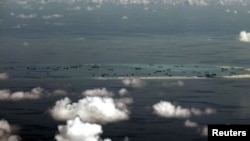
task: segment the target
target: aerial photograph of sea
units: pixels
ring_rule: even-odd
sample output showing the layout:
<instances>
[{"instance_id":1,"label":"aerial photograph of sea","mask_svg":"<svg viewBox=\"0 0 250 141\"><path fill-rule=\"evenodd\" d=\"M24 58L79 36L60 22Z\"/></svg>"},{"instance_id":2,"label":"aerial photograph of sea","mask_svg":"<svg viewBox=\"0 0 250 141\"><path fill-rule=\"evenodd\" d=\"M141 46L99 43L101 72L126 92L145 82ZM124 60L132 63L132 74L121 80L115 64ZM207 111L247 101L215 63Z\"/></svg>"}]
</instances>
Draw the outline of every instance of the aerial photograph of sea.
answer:
<instances>
[{"instance_id":1,"label":"aerial photograph of sea","mask_svg":"<svg viewBox=\"0 0 250 141\"><path fill-rule=\"evenodd\" d=\"M250 124L250 0L0 0L0 141L208 141L208 125L215 124Z\"/></svg>"}]
</instances>

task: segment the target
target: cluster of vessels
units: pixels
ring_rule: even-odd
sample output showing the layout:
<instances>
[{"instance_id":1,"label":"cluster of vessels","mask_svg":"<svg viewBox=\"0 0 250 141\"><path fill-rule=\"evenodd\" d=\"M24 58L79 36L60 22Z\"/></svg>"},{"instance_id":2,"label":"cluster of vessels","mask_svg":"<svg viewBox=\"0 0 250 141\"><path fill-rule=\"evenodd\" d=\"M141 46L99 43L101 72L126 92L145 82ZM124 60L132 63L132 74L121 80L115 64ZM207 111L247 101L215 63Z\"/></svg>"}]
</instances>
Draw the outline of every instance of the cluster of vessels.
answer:
<instances>
[{"instance_id":1,"label":"cluster of vessels","mask_svg":"<svg viewBox=\"0 0 250 141\"><path fill-rule=\"evenodd\" d=\"M242 67L230 66L222 66L200 65L180 65L158 64L79 64L75 65L43 64L35 64L30 65L0 65L0 73L2 72L10 74L10 76L18 78L20 77L33 78L75 78L73 77L82 78L107 79L117 79L127 77L138 77L146 79L160 79L183 78L214 78L233 77L242 76L249 77L249 73L250 69Z\"/></svg>"}]
</instances>

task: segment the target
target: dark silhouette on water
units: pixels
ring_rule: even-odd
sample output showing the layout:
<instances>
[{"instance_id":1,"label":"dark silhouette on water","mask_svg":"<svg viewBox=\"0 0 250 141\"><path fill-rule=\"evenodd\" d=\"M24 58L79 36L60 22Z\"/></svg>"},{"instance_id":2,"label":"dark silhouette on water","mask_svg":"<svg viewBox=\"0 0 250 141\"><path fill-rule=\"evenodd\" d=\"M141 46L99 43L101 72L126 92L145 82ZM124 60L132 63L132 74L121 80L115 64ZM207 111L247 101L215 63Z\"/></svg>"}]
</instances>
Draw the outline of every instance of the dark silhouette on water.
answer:
<instances>
[{"instance_id":1,"label":"dark silhouette on water","mask_svg":"<svg viewBox=\"0 0 250 141\"><path fill-rule=\"evenodd\" d=\"M135 68L133 64L129 65L120 64L102 64L104 65L96 64L90 64L80 65L82 64L70 65L39 65L29 65L23 66L19 65L5 66L0 66L0 71L5 72L17 77L24 77L26 76L30 78L47 78L45 77L54 78L59 78L60 75L64 78L74 77L83 78L96 78L100 77L109 79L108 78L135 77L146 77L157 78L163 77L167 79L169 77L186 77L221 78L224 76L231 76L244 74L248 74L249 72L247 68L246 69L239 67L219 67L209 66L207 67L195 65L194 66L172 65L156 65L152 64L148 65L138 65Z\"/></svg>"}]
</instances>

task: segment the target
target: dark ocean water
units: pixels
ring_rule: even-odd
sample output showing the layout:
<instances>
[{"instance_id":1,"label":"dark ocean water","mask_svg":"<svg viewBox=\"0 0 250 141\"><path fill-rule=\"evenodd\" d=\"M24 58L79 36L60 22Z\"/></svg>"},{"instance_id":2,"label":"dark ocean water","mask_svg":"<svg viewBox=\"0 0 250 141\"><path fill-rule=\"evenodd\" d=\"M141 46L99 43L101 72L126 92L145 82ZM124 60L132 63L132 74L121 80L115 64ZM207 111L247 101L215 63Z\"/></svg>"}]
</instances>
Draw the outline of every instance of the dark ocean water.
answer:
<instances>
[{"instance_id":1,"label":"dark ocean water","mask_svg":"<svg viewBox=\"0 0 250 141\"><path fill-rule=\"evenodd\" d=\"M122 88L126 88L129 92L129 97L133 98L134 103L127 106L131 113L129 120L107 124L102 126L103 130L102 138L109 138L115 141L122 141L126 136L132 141L146 141L161 140L178 141L182 140L189 141L206 141L207 137L201 135L201 130L208 124L250 124L250 119L249 89L248 64L249 57L248 55L249 49L246 44L238 42L237 40L231 41L231 38L223 40L217 39L204 38L198 41L193 37L184 41L179 41L187 38L174 37L173 39L160 36L151 39L125 37L110 37L107 39L86 39L81 43L64 42L60 42L60 38L54 39L57 41L42 41L40 46L39 38L28 42L33 46L22 47L19 51L19 47L11 46L3 48L5 54L13 57L7 57L9 61L3 60L1 71L9 74L9 79L0 81L0 88L15 91L29 91L33 88L37 87L41 87L48 91L59 89L66 90L73 101L77 101L82 98L81 92L88 89L99 88L105 88L116 93ZM11 124L21 126L20 130L16 134L20 136L24 141L52 141L58 132L57 126L66 124L63 122L58 122L52 119L48 112L49 108L52 108L57 100L61 99L65 96L52 96L34 100L8 101L0 101L1 113L0 118L8 120ZM215 114L189 117L190 120L200 125L194 128L184 126L184 122L188 119L165 118L156 116L153 112L152 106L162 100L170 101L186 108L194 108L204 109L208 107L216 110ZM125 76L137 76L145 78L150 76L153 78L142 80L146 82L146 86L139 88L124 86L121 79L117 79L118 75ZM239 78L207 78L206 73L211 74L215 73L218 76L235 76L245 74L247 77ZM164 87L163 83L176 83L179 81L183 82L184 86L173 85L169 87ZM191 78L179 78L178 76L191 77ZM15 54L16 48L20 54ZM100 68L94 68L97 63ZM51 43L55 42L55 45L47 45ZM168 69L172 71L166 74ZM82 46L87 46L83 50ZM194 77L201 76L200 78L193 78ZM221 70L225 68L228 70Z\"/></svg>"},{"instance_id":2,"label":"dark ocean water","mask_svg":"<svg viewBox=\"0 0 250 141\"><path fill-rule=\"evenodd\" d=\"M59 89L67 91L69 97L75 102L82 98L81 92L85 90L97 88L105 88L116 93L115 97L119 97L117 92L122 88L126 88L129 92L129 97L133 98L134 102L127 107L131 112L129 120L107 124L102 126L103 130L102 138L109 138L115 141L122 141L126 136L132 141L157 141L161 140L178 141L182 140L189 141L206 141L207 137L201 135L201 130L208 124L250 124L249 83L249 57L248 53L250 50L247 43L243 43L238 41L237 33L234 34L221 36L203 35L198 38L199 34L193 34L189 36L171 35L143 35L95 36L56 36L53 38L38 38L32 39L28 37L11 42L11 38L1 39L1 73L9 73L9 79L0 81L0 90L7 89L13 92L18 91L29 91L36 87L41 87L50 92ZM46 96L36 100L6 101L0 101L1 112L0 119L7 119L9 123L20 126L20 130L16 134L20 136L24 141L52 141L58 132L57 125L63 125L66 123L53 120L47 110L53 107L56 101L65 97L63 96ZM170 118L159 117L153 113L152 106L161 101L169 101L186 108L190 108L195 107L200 109L211 108L216 110L216 113L209 115L193 116L188 119L200 125L198 127L192 128L184 126L186 119ZM123 85L121 76L129 76L142 77L146 84L143 88L135 88ZM216 74L216 78L210 78L205 75ZM180 81L184 84L182 86L174 85ZM21 45L28 40L29 46ZM228 78L217 78L217 76L229 76ZM245 75L241 78L237 77L233 78L231 76L238 76ZM165 87L165 83L172 85Z\"/></svg>"},{"instance_id":3,"label":"dark ocean water","mask_svg":"<svg viewBox=\"0 0 250 141\"><path fill-rule=\"evenodd\" d=\"M146 80L146 86L142 88L133 88L124 86L120 80L72 80L63 79L57 80L30 80L26 79L14 80L9 80L1 83L1 88L8 88L13 91L23 90L28 91L37 86L44 88L49 91L56 89L64 89L70 94L67 96L76 101L82 97L80 94L83 90L104 87L111 91L116 92L115 97L119 97L117 91L122 88L126 88L135 102L127 107L131 110L130 119L125 121L103 125L103 132L102 137L109 138L113 140L123 140L125 136L132 140L140 141L165 140L177 141L184 139L188 141L196 140L201 141L207 140L207 136L202 136L200 131L202 127L208 124L250 124L250 105L248 101L249 97L248 90L249 79L239 79L209 78L207 79L191 79L180 80L185 84L182 86L163 87L163 83L176 83L177 80ZM63 96L53 96L48 98L45 97L37 100L5 101L1 101L0 105L1 109L1 118L7 119L10 123L19 125L22 129L17 133L25 140L54 140L55 133L58 133L57 126L64 122L55 122L49 115L48 110L53 107L54 103ZM185 127L184 123L186 119L167 118L157 117L153 112L152 105L159 102L161 100L170 101L187 108L196 108L203 109L208 107L217 110L215 114L209 115L193 116L188 119L199 124L200 126L195 128Z\"/></svg>"},{"instance_id":4,"label":"dark ocean water","mask_svg":"<svg viewBox=\"0 0 250 141\"><path fill-rule=\"evenodd\" d=\"M171 6L155 4L150 5L138 4L124 5L107 3L88 3L80 1L19 1L13 0L0 2L0 90L30 92L33 88L42 87L46 92L41 98L34 100L0 100L0 120L5 119L12 125L16 126L20 129L14 133L20 136L23 141L53 141L55 136L58 132L58 125L65 125L65 121L55 121L48 111L54 106L55 102L65 97L65 95L50 95L54 90L65 90L68 96L74 103L83 98L82 92L89 89L104 88L115 93L114 98L120 98L118 91L125 87L129 93L126 97L132 98L134 102L127 107L130 112L128 120L102 125L103 132L101 138L109 138L115 141L123 141L127 137L132 141L207 141L207 136L202 135L202 130L209 124L250 124L250 106L249 101L250 95L249 54L250 50L249 43L239 41L239 35L241 31L249 32L250 28L249 22L249 6L234 5L202 7L184 5ZM185 118L166 118L157 116L152 106L161 101L167 101L188 109L195 108L203 110L207 108L213 109L216 113ZM133 87L124 85L122 80L127 77L141 78L144 83L143 87ZM188 120L197 123L198 127L188 127L183 124ZM81 6L80 11L72 11L77 6ZM4 78L7 73L8 79Z\"/></svg>"}]
</instances>

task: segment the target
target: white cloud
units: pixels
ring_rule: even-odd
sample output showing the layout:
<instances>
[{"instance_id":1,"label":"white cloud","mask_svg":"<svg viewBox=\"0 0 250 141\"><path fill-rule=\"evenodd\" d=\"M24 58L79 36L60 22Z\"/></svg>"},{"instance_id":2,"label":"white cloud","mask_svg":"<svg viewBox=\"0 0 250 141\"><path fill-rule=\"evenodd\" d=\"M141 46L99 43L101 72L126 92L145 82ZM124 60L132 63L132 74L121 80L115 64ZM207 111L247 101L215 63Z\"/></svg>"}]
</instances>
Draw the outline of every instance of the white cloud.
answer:
<instances>
[{"instance_id":1,"label":"white cloud","mask_svg":"<svg viewBox=\"0 0 250 141\"><path fill-rule=\"evenodd\" d=\"M19 28L27 26L27 24L20 24L22 25L19 24L13 27L14 28L18 28L19 30ZM31 45L27 42L24 42L23 41L22 46L28 46Z\"/></svg>"},{"instance_id":2,"label":"white cloud","mask_svg":"<svg viewBox=\"0 0 250 141\"><path fill-rule=\"evenodd\" d=\"M208 128L209 127L206 126L202 127L199 129L198 130L202 136L208 136Z\"/></svg>"},{"instance_id":3,"label":"white cloud","mask_svg":"<svg viewBox=\"0 0 250 141\"><path fill-rule=\"evenodd\" d=\"M62 125L58 126L59 134L56 135L55 138L58 141L111 141L111 139L104 139L104 140L100 138L100 134L102 134L103 133L102 128L102 126L98 124L92 124L83 122L78 116L73 119L69 120L68 120L66 125Z\"/></svg>"},{"instance_id":4,"label":"white cloud","mask_svg":"<svg viewBox=\"0 0 250 141\"><path fill-rule=\"evenodd\" d=\"M203 112L204 115L208 115L216 113L216 110L211 108L205 108L205 110Z\"/></svg>"},{"instance_id":5,"label":"white cloud","mask_svg":"<svg viewBox=\"0 0 250 141\"><path fill-rule=\"evenodd\" d=\"M113 96L114 95L113 92L107 91L107 89L105 88L100 88L102 89L97 88L95 89L87 90L83 92L82 91L82 95L87 96Z\"/></svg>"},{"instance_id":6,"label":"white cloud","mask_svg":"<svg viewBox=\"0 0 250 141\"><path fill-rule=\"evenodd\" d=\"M61 26L70 25L70 23L64 23L56 22L52 24L55 26Z\"/></svg>"},{"instance_id":7,"label":"white cloud","mask_svg":"<svg viewBox=\"0 0 250 141\"><path fill-rule=\"evenodd\" d=\"M125 96L123 95L129 94L128 90L124 88L120 89L118 93L119 93L120 96Z\"/></svg>"},{"instance_id":8,"label":"white cloud","mask_svg":"<svg viewBox=\"0 0 250 141\"><path fill-rule=\"evenodd\" d=\"M97 7L95 8L100 9L101 7L101 5L99 4L95 6Z\"/></svg>"},{"instance_id":9,"label":"white cloud","mask_svg":"<svg viewBox=\"0 0 250 141\"><path fill-rule=\"evenodd\" d=\"M205 108L205 110L203 111L199 109L195 108L191 108L190 110L192 113L192 114L197 116L204 115L208 115L216 113L216 110L211 108Z\"/></svg>"},{"instance_id":10,"label":"white cloud","mask_svg":"<svg viewBox=\"0 0 250 141\"><path fill-rule=\"evenodd\" d=\"M195 122L191 121L188 119L187 119L184 124L184 126L193 128L194 127L198 127L199 125Z\"/></svg>"},{"instance_id":11,"label":"white cloud","mask_svg":"<svg viewBox=\"0 0 250 141\"><path fill-rule=\"evenodd\" d=\"M249 2L244 0L221 0L217 2L219 3L218 4L223 6L228 5L236 5L237 4L243 6L247 6L245 5L249 4Z\"/></svg>"},{"instance_id":12,"label":"white cloud","mask_svg":"<svg viewBox=\"0 0 250 141\"><path fill-rule=\"evenodd\" d=\"M241 31L239 36L239 40L243 42L250 42L250 32L242 31Z\"/></svg>"},{"instance_id":13,"label":"white cloud","mask_svg":"<svg viewBox=\"0 0 250 141\"><path fill-rule=\"evenodd\" d=\"M25 9L31 9L29 10L35 9L32 7L35 7L34 3L38 5L46 6L50 4L50 3L61 4L70 4L71 6L78 5L88 5L87 10L91 11L95 9L97 7L110 4L117 5L122 5L126 6L133 5L141 5L145 6L156 5L169 5L173 6L180 5L184 5L186 4L190 6L202 6L200 7L207 6L211 6L209 5L215 6L219 6L217 5L224 6L233 5L244 6L248 6L250 3L248 0L36 0L15 0L17 5L22 7ZM75 7L70 8L70 10L81 10L81 7L77 6ZM35 1L37 2L32 2Z\"/></svg>"},{"instance_id":14,"label":"white cloud","mask_svg":"<svg viewBox=\"0 0 250 141\"><path fill-rule=\"evenodd\" d=\"M234 14L238 14L238 11L236 10L233 11Z\"/></svg>"},{"instance_id":15,"label":"white cloud","mask_svg":"<svg viewBox=\"0 0 250 141\"><path fill-rule=\"evenodd\" d=\"M44 4L43 5L47 3L46 0L41 0L40 3L40 4Z\"/></svg>"},{"instance_id":16,"label":"white cloud","mask_svg":"<svg viewBox=\"0 0 250 141\"><path fill-rule=\"evenodd\" d=\"M18 5L28 5L28 1L24 0L19 0L15 1Z\"/></svg>"},{"instance_id":17,"label":"white cloud","mask_svg":"<svg viewBox=\"0 0 250 141\"><path fill-rule=\"evenodd\" d=\"M44 8L45 7L41 6L37 9L40 10L44 10Z\"/></svg>"},{"instance_id":18,"label":"white cloud","mask_svg":"<svg viewBox=\"0 0 250 141\"><path fill-rule=\"evenodd\" d=\"M54 15L49 15L41 17L44 19L49 19L60 18L64 17L64 15L56 14L52 14Z\"/></svg>"},{"instance_id":19,"label":"white cloud","mask_svg":"<svg viewBox=\"0 0 250 141\"><path fill-rule=\"evenodd\" d=\"M30 43L26 41L22 43L22 46L26 47L31 45L30 44ZM19 26L20 26L20 25L19 24Z\"/></svg>"},{"instance_id":20,"label":"white cloud","mask_svg":"<svg viewBox=\"0 0 250 141\"><path fill-rule=\"evenodd\" d=\"M94 8L89 6L85 9L88 11L93 11L94 9Z\"/></svg>"},{"instance_id":21,"label":"white cloud","mask_svg":"<svg viewBox=\"0 0 250 141\"><path fill-rule=\"evenodd\" d=\"M122 80L122 81L125 86L127 86L139 88L145 86L146 83L142 80L140 78L132 77L127 77Z\"/></svg>"},{"instance_id":22,"label":"white cloud","mask_svg":"<svg viewBox=\"0 0 250 141\"><path fill-rule=\"evenodd\" d=\"M76 6L76 8L75 6L73 10L76 11L81 10L81 7L80 6Z\"/></svg>"},{"instance_id":23,"label":"white cloud","mask_svg":"<svg viewBox=\"0 0 250 141\"><path fill-rule=\"evenodd\" d=\"M172 118L187 118L193 115L196 116L204 115L208 115L216 113L216 111L215 109L207 108L203 111L197 108L181 108L183 107L176 105L178 106L173 105L171 102L165 101L160 101L160 102L154 105L153 104L153 109L155 114L161 117Z\"/></svg>"},{"instance_id":24,"label":"white cloud","mask_svg":"<svg viewBox=\"0 0 250 141\"><path fill-rule=\"evenodd\" d=\"M203 0L187 0L187 3L192 6L208 6L208 3Z\"/></svg>"},{"instance_id":25,"label":"white cloud","mask_svg":"<svg viewBox=\"0 0 250 141\"><path fill-rule=\"evenodd\" d=\"M57 101L55 105L50 111L51 116L56 120L60 120L63 121L71 119L76 116L79 116L84 122L99 123L103 124L111 122L115 122L123 120L127 120L129 117L129 112L125 104L121 102L117 102L113 99L108 97L88 97L81 99L76 103L71 103L70 99L66 97L64 99Z\"/></svg>"},{"instance_id":26,"label":"white cloud","mask_svg":"<svg viewBox=\"0 0 250 141\"><path fill-rule=\"evenodd\" d=\"M16 18L25 19L31 19L36 17L36 14L32 14L28 15L21 14L16 16L18 17Z\"/></svg>"},{"instance_id":27,"label":"white cloud","mask_svg":"<svg viewBox=\"0 0 250 141\"><path fill-rule=\"evenodd\" d=\"M121 19L126 20L129 18L126 16L122 16Z\"/></svg>"},{"instance_id":28,"label":"white cloud","mask_svg":"<svg viewBox=\"0 0 250 141\"><path fill-rule=\"evenodd\" d=\"M5 100L10 99L10 91L8 90L0 90L0 100Z\"/></svg>"},{"instance_id":29,"label":"white cloud","mask_svg":"<svg viewBox=\"0 0 250 141\"><path fill-rule=\"evenodd\" d=\"M106 4L125 5L125 6L132 5L142 5L147 6L151 4L154 5L158 4L163 5L174 5L172 6L187 4L193 6L201 6L218 5L222 5L220 6L229 5L238 5L245 6L249 4L249 1L245 0L90 0L88 1L84 1L85 4L89 4L102 5ZM69 0L58 0L61 2L65 2L69 3ZM78 2L80 1L71 0L70 3ZM54 0L50 0L50 2L52 1L56 1Z\"/></svg>"},{"instance_id":30,"label":"white cloud","mask_svg":"<svg viewBox=\"0 0 250 141\"><path fill-rule=\"evenodd\" d=\"M125 136L124 141L129 141L129 139L130 138L126 137Z\"/></svg>"},{"instance_id":31,"label":"white cloud","mask_svg":"<svg viewBox=\"0 0 250 141\"><path fill-rule=\"evenodd\" d=\"M0 73L0 80L5 80L9 78L9 77L8 73Z\"/></svg>"},{"instance_id":32,"label":"white cloud","mask_svg":"<svg viewBox=\"0 0 250 141\"><path fill-rule=\"evenodd\" d=\"M1 119L0 122L0 141L19 141L22 139L17 135L12 135L13 126L10 125L5 119Z\"/></svg>"},{"instance_id":33,"label":"white cloud","mask_svg":"<svg viewBox=\"0 0 250 141\"><path fill-rule=\"evenodd\" d=\"M0 90L0 100L11 100L15 101L22 100L34 100L39 99L43 97L59 96L63 96L68 95L67 91L59 89L57 89L51 92L49 92L40 87L35 87L37 88L34 88L30 91L20 91L12 92L9 90L8 89Z\"/></svg>"},{"instance_id":34,"label":"white cloud","mask_svg":"<svg viewBox=\"0 0 250 141\"><path fill-rule=\"evenodd\" d=\"M202 136L207 136L208 134L208 129L206 125L205 126L203 125L199 125L198 123L191 121L188 119L184 122L184 126L187 127L192 128L196 128L199 135L200 134Z\"/></svg>"},{"instance_id":35,"label":"white cloud","mask_svg":"<svg viewBox=\"0 0 250 141\"><path fill-rule=\"evenodd\" d=\"M33 88L30 92L27 92L19 91L11 93L11 91L9 90L0 90L0 100L16 100L31 99L38 99L42 96L44 89L43 89L39 87L35 87L37 88Z\"/></svg>"},{"instance_id":36,"label":"white cloud","mask_svg":"<svg viewBox=\"0 0 250 141\"><path fill-rule=\"evenodd\" d=\"M162 101L154 105L153 106L154 113L159 116L169 118L187 118L191 116L191 114L190 110L186 108L182 108L181 106L176 106L174 105L170 102L164 101Z\"/></svg>"}]
</instances>

